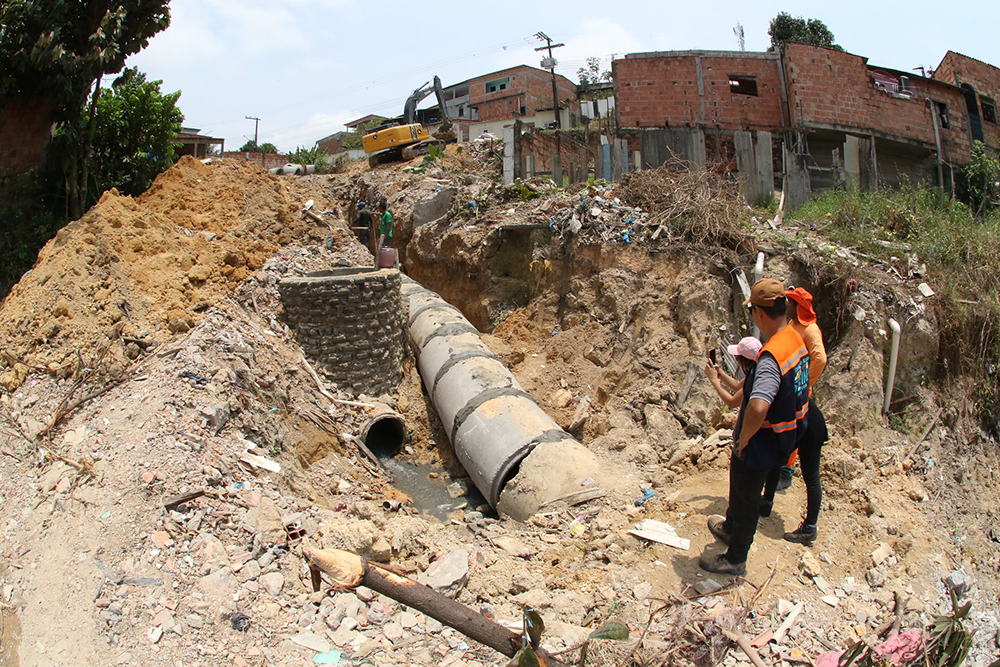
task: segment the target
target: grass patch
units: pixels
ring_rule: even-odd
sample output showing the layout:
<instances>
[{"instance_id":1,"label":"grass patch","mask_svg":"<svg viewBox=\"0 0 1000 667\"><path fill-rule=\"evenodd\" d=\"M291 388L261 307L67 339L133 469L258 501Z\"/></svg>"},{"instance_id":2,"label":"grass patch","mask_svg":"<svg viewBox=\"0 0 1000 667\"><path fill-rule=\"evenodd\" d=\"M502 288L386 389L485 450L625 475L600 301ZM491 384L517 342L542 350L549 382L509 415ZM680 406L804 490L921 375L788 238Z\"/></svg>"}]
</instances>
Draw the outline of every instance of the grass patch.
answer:
<instances>
[{"instance_id":1,"label":"grass patch","mask_svg":"<svg viewBox=\"0 0 1000 667\"><path fill-rule=\"evenodd\" d=\"M948 199L942 205L938 190L924 186L911 186L898 191L860 192L828 192L817 197L796 211L793 217L808 223L834 243L868 255L897 268L904 276L912 254L928 267L926 278L938 295L933 302L939 326L942 374L946 379L967 375L976 380L978 386L973 397L980 422L1000 437L997 415L1000 411L1000 241L1000 209L978 218L966 204Z\"/></svg>"}]
</instances>

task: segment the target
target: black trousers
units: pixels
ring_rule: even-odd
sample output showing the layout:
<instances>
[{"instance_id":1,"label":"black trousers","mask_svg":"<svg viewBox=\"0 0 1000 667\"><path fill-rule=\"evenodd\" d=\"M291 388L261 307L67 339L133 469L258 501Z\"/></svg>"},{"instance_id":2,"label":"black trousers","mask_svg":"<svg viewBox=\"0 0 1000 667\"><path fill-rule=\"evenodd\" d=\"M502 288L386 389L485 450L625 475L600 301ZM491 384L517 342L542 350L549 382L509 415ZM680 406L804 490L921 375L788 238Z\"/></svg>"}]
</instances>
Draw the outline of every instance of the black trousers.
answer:
<instances>
[{"instance_id":1,"label":"black trousers","mask_svg":"<svg viewBox=\"0 0 1000 667\"><path fill-rule=\"evenodd\" d=\"M757 528L762 491L769 474L777 474L778 468L771 470L748 470L742 461L734 453L731 458L730 471L729 506L726 512L726 527L731 534L727 558L732 563L741 563L745 562Z\"/></svg>"},{"instance_id":2,"label":"black trousers","mask_svg":"<svg viewBox=\"0 0 1000 667\"><path fill-rule=\"evenodd\" d=\"M817 522L823 495L820 474L822 448L828 438L828 432L824 416L814 401L810 401L807 427L798 445L799 459L807 494L807 510L805 523L814 526ZM773 504L776 489L781 469L776 469L769 474L765 484L763 502Z\"/></svg>"}]
</instances>

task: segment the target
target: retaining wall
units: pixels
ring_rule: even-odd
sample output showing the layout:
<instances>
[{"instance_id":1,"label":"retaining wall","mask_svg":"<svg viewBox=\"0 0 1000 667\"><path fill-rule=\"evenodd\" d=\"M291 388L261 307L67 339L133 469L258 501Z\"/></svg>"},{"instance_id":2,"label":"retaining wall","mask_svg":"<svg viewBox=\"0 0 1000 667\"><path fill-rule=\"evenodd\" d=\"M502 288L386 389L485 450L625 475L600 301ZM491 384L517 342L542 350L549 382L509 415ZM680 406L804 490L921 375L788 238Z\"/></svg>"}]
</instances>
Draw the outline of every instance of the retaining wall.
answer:
<instances>
[{"instance_id":1,"label":"retaining wall","mask_svg":"<svg viewBox=\"0 0 1000 667\"><path fill-rule=\"evenodd\" d=\"M400 273L394 269L379 270L351 268L311 273L303 277L287 278L278 283L278 287L286 313L288 324L306 355L332 383L356 395L361 393L376 396L396 390L402 378L402 363L405 352L405 312L400 293Z\"/></svg>"}]
</instances>

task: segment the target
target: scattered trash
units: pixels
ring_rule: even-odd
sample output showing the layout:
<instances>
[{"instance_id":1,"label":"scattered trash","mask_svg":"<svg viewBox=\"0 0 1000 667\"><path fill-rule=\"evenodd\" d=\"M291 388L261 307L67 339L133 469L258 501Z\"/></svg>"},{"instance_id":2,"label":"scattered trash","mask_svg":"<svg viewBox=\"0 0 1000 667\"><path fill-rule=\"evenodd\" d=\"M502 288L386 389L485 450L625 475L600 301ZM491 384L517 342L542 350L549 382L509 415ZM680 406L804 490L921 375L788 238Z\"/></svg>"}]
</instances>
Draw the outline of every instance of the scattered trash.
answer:
<instances>
[{"instance_id":1,"label":"scattered trash","mask_svg":"<svg viewBox=\"0 0 1000 667\"><path fill-rule=\"evenodd\" d=\"M690 548L690 540L686 538L682 538L678 536L675 529L670 525L663 522L648 519L641 522L634 528L629 530L628 533L644 539L664 544L686 551Z\"/></svg>"},{"instance_id":2,"label":"scattered trash","mask_svg":"<svg viewBox=\"0 0 1000 667\"><path fill-rule=\"evenodd\" d=\"M313 663L318 664L335 664L340 662L342 652L334 649L328 652L316 654L313 659Z\"/></svg>"},{"instance_id":3,"label":"scattered trash","mask_svg":"<svg viewBox=\"0 0 1000 667\"><path fill-rule=\"evenodd\" d=\"M642 487L642 495L633 502L636 507L642 507L646 502L653 498L658 497L655 491L647 487Z\"/></svg>"},{"instance_id":4,"label":"scattered trash","mask_svg":"<svg viewBox=\"0 0 1000 667\"><path fill-rule=\"evenodd\" d=\"M250 620L248 616L239 612L233 612L230 617L230 622L233 629L240 632L247 632L250 625Z\"/></svg>"},{"instance_id":5,"label":"scattered trash","mask_svg":"<svg viewBox=\"0 0 1000 667\"><path fill-rule=\"evenodd\" d=\"M246 452L239 457L241 461L248 464L253 468L260 468L277 473L281 471L281 465L266 458Z\"/></svg>"}]
</instances>

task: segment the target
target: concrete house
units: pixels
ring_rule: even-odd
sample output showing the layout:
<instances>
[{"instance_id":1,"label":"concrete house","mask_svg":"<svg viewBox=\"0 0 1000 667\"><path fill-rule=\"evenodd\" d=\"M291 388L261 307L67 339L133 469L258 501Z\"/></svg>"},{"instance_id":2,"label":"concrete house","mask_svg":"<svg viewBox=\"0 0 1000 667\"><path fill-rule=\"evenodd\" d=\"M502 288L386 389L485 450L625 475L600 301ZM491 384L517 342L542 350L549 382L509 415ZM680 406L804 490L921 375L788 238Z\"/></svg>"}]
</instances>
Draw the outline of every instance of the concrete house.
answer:
<instances>
[{"instance_id":1,"label":"concrete house","mask_svg":"<svg viewBox=\"0 0 1000 667\"><path fill-rule=\"evenodd\" d=\"M445 103L448 114L459 130L459 141L467 141L487 131L502 137L502 128L516 119L536 127L542 127L554 122L552 95L552 77L551 72L526 65L521 65L479 76L444 88ZM560 103L571 100L569 104L560 104L561 123L564 128L574 125L579 113L576 84L561 75L555 75Z\"/></svg>"},{"instance_id":2,"label":"concrete house","mask_svg":"<svg viewBox=\"0 0 1000 667\"><path fill-rule=\"evenodd\" d=\"M950 51L932 78L871 65L865 57L832 49L789 42L783 52L682 51L629 54L613 62L619 131L645 167L657 167L675 154L698 165L713 164L748 174L748 200L782 186L782 176L797 178L801 187L793 200L800 201L812 190L839 185L870 187L899 184L903 178L936 183L950 190L954 169L969 162L973 139L1000 149L995 100L1000 92L1000 69Z\"/></svg>"}]
</instances>

